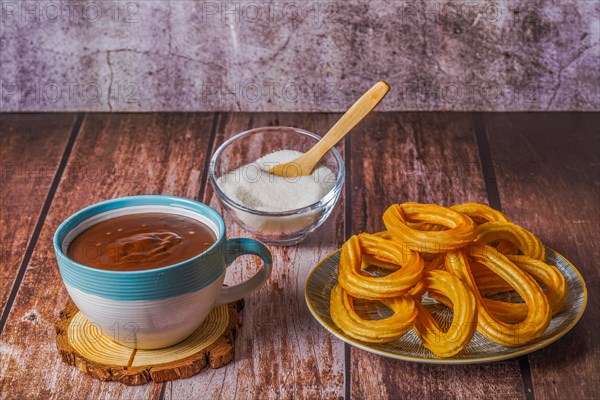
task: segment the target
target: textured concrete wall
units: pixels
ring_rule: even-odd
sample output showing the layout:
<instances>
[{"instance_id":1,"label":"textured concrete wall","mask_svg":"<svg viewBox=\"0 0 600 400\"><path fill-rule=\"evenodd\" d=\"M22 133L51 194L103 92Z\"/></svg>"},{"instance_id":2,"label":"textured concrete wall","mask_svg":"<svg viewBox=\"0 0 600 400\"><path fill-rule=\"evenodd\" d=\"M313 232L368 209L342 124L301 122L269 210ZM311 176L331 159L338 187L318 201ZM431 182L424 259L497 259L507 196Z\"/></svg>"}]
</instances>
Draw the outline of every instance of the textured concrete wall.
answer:
<instances>
[{"instance_id":1,"label":"textured concrete wall","mask_svg":"<svg viewBox=\"0 0 600 400\"><path fill-rule=\"evenodd\" d=\"M73 110L114 111L190 110L299 111L342 111L375 81L385 78L393 89L378 109L387 110L600 110L599 1L515 1L493 2L480 0L407 2L397 1L193 1L13 1L1 0L0 51L1 107L3 111Z\"/></svg>"}]
</instances>

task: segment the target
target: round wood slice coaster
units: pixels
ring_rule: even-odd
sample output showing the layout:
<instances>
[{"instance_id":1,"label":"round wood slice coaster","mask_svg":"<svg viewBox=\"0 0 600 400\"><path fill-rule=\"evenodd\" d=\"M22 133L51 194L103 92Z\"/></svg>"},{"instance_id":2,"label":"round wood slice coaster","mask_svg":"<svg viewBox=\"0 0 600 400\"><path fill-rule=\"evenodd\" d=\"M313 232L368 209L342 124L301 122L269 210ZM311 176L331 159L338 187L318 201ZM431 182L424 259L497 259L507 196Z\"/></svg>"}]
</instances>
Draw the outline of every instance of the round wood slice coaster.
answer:
<instances>
[{"instance_id":1,"label":"round wood slice coaster","mask_svg":"<svg viewBox=\"0 0 600 400\"><path fill-rule=\"evenodd\" d=\"M212 310L203 325L184 341L168 348L152 350L131 349L116 342L101 333L100 329L89 321L71 301L60 314L60 319L56 324L56 342L58 351L63 361L76 367L83 372L97 379L105 381L116 381L128 385L141 385L151 381L158 382L170 381L193 376L209 365L213 369L224 366L233 360L234 352L234 342L239 324L238 312L243 308L243 300L235 303L219 306Z\"/></svg>"}]
</instances>

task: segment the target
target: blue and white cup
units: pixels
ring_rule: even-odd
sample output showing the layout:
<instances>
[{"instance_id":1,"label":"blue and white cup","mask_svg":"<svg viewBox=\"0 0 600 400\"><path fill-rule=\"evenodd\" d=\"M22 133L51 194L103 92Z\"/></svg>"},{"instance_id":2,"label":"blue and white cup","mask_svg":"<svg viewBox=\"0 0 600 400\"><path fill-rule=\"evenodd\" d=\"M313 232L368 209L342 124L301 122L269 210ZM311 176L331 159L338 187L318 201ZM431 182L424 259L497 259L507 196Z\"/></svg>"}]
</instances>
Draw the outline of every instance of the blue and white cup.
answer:
<instances>
[{"instance_id":1,"label":"blue and white cup","mask_svg":"<svg viewBox=\"0 0 600 400\"><path fill-rule=\"evenodd\" d=\"M106 335L126 346L141 349L164 348L180 342L190 336L203 322L214 307L241 299L264 284L271 274L272 264L271 254L263 244L252 239L227 239L224 221L216 211L207 205L191 200L172 196L152 195L144 195L112 199L85 208L65 220L56 231L53 242L62 279L70 296L80 311ZM101 221L123 215L149 212L169 213L193 218L201 222L214 231L217 240L210 248L190 259L177 264L154 269L131 271L115 271L93 268L77 263L67 257L67 250L72 240L89 227ZM234 286L223 287L226 268L240 255L257 255L263 262L260 270L251 278Z\"/></svg>"}]
</instances>

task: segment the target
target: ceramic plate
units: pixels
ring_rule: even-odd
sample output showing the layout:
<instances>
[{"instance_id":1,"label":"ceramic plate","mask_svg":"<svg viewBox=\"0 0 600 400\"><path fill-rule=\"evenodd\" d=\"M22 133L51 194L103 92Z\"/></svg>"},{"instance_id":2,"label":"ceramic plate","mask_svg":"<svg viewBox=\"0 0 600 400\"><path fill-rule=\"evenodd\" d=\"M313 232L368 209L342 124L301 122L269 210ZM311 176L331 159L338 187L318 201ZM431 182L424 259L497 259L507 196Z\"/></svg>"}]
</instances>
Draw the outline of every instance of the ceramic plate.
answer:
<instances>
[{"instance_id":1,"label":"ceramic plate","mask_svg":"<svg viewBox=\"0 0 600 400\"><path fill-rule=\"evenodd\" d=\"M477 332L466 348L461 353L449 358L439 358L424 347L420 339L413 330L397 340L383 344L375 344L362 342L345 335L332 321L329 311L330 294L333 287L337 282L340 250L329 255L314 268L307 281L305 293L308 306L315 318L331 333L340 339L354 346L373 353L393 358L422 363L443 364L465 364L497 361L512 358L538 350L552 343L568 332L581 318L587 302L587 292L584 281L575 267L561 255L548 247L546 262L557 267L565 277L569 287L569 294L563 311L554 316L547 330L538 342L516 348L505 347L489 341ZM450 325L452 314L448 309L425 295L422 302L443 329ZM363 302L356 300L355 305L357 313L364 316L369 315L375 318L382 318L391 315L389 310L375 302ZM508 300L499 296L498 299Z\"/></svg>"}]
</instances>

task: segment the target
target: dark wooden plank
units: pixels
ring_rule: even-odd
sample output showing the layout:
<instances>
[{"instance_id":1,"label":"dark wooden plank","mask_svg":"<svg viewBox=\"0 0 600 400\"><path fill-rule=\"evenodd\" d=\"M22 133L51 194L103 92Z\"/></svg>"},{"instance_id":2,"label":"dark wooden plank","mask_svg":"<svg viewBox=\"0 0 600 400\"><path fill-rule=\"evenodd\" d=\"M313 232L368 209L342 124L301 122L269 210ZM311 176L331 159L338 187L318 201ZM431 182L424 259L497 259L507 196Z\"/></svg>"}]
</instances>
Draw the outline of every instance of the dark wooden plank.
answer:
<instances>
[{"instance_id":1,"label":"dark wooden plank","mask_svg":"<svg viewBox=\"0 0 600 400\"><path fill-rule=\"evenodd\" d=\"M1 163L0 220L0 261L2 265L0 272L0 315L2 315L23 261L49 191L64 152L76 118L76 114L1 114L0 119L0 157Z\"/></svg>"},{"instance_id":2,"label":"dark wooden plank","mask_svg":"<svg viewBox=\"0 0 600 400\"><path fill-rule=\"evenodd\" d=\"M484 117L503 210L517 222L535 232L544 243L566 256L584 275L590 296L587 308L581 321L564 337L549 347L529 355L535 399L574 398L596 398L600 391L600 347L597 337L600 326L600 304L595 297L600 283L600 272L598 268L600 233L600 113L529 113L525 114L489 114Z\"/></svg>"},{"instance_id":3,"label":"dark wooden plank","mask_svg":"<svg viewBox=\"0 0 600 400\"><path fill-rule=\"evenodd\" d=\"M279 248L270 246L274 259L272 278L263 288L247 297L243 314L243 325L238 335L234 362L219 370L207 371L190 380L168 383L165 399L195 398L255 399L272 398L343 398L343 365L344 355L343 344L320 327L310 314L304 300L304 287L308 274L316 263L339 246L344 237L343 202L340 202L326 223L298 246ZM215 147L236 133L254 127L273 125L297 126L323 134L337 119L338 115L308 114L236 114L225 114L218 126ZM225 282L235 283L254 274L257 264L249 257L243 257L231 267ZM229 237L252 237L226 216ZM206 191L205 202L218 210L222 210L209 186ZM268 143L257 143L257 147L272 146Z\"/></svg>"},{"instance_id":4,"label":"dark wooden plank","mask_svg":"<svg viewBox=\"0 0 600 400\"><path fill-rule=\"evenodd\" d=\"M351 220L353 233L364 231L373 232L383 229L381 215L388 206L396 202L412 201L447 205L467 201L486 202L486 190L482 176L477 144L470 114L442 113L392 113L373 115L356 129L351 138L352 192L352 211ZM351 347L351 396L355 398L524 398L523 385L518 363L514 360L483 365L453 366L424 365L388 359Z\"/></svg>"},{"instance_id":5,"label":"dark wooden plank","mask_svg":"<svg viewBox=\"0 0 600 400\"><path fill-rule=\"evenodd\" d=\"M2 336L2 356L0 360L1 392L12 398L159 398L161 384L153 384L137 387L129 387L116 383L104 383L80 373L77 369L62 363L57 354L53 324L58 318L58 313L68 300L68 295L61 282L52 247L52 235L62 220L83 207L98 201L125 195L158 193L178 195L193 198L197 198L205 162L213 114L147 114L129 115L92 114L86 118L55 197Z\"/></svg>"}]
</instances>

